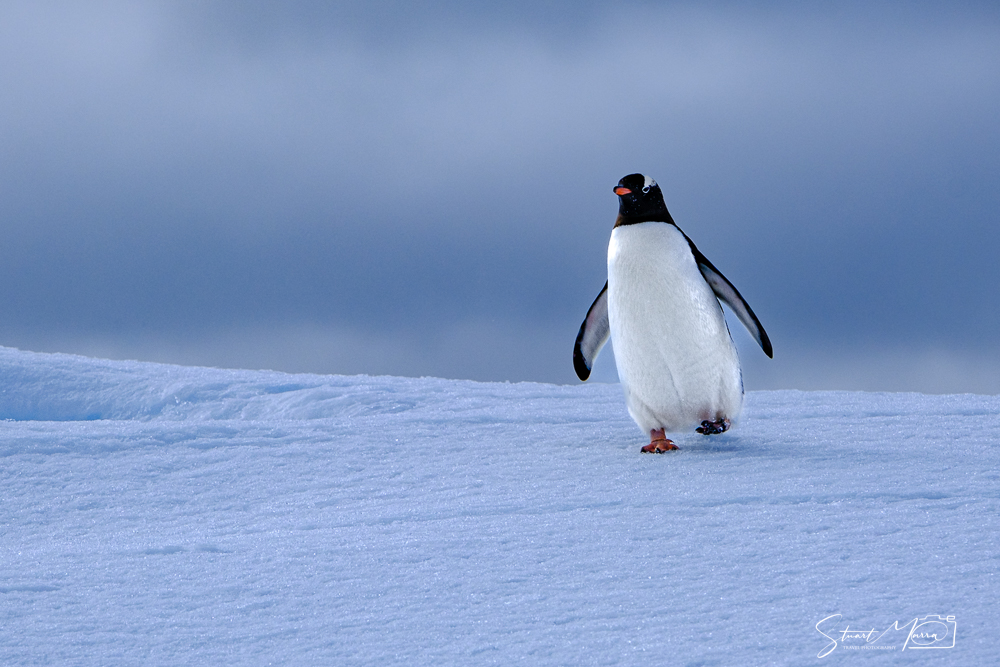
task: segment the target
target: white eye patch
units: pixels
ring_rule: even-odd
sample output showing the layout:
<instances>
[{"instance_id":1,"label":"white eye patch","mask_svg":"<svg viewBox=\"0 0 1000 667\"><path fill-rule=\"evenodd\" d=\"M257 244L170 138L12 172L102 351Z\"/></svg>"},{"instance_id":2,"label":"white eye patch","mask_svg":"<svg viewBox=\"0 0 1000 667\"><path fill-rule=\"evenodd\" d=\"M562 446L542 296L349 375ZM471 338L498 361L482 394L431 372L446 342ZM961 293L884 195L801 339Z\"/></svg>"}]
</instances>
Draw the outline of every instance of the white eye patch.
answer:
<instances>
[{"instance_id":1,"label":"white eye patch","mask_svg":"<svg viewBox=\"0 0 1000 667\"><path fill-rule=\"evenodd\" d=\"M644 176L644 185L642 189L642 193L648 193L651 187L656 186L656 182L648 176Z\"/></svg>"}]
</instances>

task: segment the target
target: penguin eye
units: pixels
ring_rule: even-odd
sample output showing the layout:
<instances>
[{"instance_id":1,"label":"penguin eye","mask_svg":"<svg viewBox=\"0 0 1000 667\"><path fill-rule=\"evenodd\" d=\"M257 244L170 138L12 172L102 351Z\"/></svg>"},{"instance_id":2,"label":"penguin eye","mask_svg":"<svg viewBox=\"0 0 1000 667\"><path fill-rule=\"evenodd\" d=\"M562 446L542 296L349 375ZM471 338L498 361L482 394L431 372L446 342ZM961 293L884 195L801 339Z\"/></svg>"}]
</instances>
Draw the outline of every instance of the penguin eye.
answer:
<instances>
[{"instance_id":1,"label":"penguin eye","mask_svg":"<svg viewBox=\"0 0 1000 667\"><path fill-rule=\"evenodd\" d=\"M651 186L647 185L642 188L642 192L644 193L648 193L650 189L650 187Z\"/></svg>"}]
</instances>

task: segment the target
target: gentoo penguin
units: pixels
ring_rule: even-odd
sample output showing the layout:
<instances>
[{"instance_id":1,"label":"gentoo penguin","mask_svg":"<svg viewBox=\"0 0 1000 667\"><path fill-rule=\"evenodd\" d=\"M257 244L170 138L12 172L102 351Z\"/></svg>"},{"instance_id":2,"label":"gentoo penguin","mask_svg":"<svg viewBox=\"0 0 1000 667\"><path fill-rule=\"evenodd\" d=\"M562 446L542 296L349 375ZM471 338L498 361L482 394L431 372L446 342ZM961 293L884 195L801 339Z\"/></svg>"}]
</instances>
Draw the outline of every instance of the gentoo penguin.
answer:
<instances>
[{"instance_id":1,"label":"gentoo penguin","mask_svg":"<svg viewBox=\"0 0 1000 667\"><path fill-rule=\"evenodd\" d=\"M623 177L614 190L619 199L619 212L608 247L608 281L588 312L577 337L574 350L574 368L582 381L589 377L594 360L610 336L613 341L617 369L630 415L651 440L641 451L659 453L678 448L664 433L692 429L707 435L725 432L738 417L742 409L743 385L738 357L719 301L726 302L769 357L773 356L771 344L760 322L740 293L697 248L672 219L656 181L639 173Z\"/></svg>"}]
</instances>

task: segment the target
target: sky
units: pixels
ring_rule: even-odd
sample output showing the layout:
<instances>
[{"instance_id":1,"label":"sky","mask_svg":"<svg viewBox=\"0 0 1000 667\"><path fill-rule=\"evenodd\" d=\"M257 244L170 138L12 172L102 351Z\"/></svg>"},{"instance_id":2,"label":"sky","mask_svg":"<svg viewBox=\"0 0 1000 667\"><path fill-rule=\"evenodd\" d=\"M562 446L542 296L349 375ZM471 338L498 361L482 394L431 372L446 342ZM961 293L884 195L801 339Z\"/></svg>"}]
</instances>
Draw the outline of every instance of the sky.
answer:
<instances>
[{"instance_id":1,"label":"sky","mask_svg":"<svg viewBox=\"0 0 1000 667\"><path fill-rule=\"evenodd\" d=\"M284 371L575 383L571 349L582 318L606 279L606 248L618 203L610 189L626 174L640 171L658 180L675 221L751 303L774 344L774 360L766 359L735 318L730 325L742 358L746 389L828 389L1000 393L996 250L1000 243L1000 9L988 3L735 3L541 3L497 3L86 3L10 2L0 6L0 153L0 346L117 358ZM611 349L598 360L595 381L616 380Z\"/></svg>"}]
</instances>

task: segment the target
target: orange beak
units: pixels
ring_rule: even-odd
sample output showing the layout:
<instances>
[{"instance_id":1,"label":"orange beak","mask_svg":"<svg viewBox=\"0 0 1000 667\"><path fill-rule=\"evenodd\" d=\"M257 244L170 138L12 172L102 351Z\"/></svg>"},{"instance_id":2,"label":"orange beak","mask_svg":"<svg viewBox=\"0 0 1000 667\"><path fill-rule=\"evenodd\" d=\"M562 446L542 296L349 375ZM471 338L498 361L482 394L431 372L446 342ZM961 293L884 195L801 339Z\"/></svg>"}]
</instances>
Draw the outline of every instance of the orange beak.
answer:
<instances>
[{"instance_id":1,"label":"orange beak","mask_svg":"<svg viewBox=\"0 0 1000 667\"><path fill-rule=\"evenodd\" d=\"M633 191L623 186L618 186L614 188L614 194L621 196L629 194Z\"/></svg>"}]
</instances>

